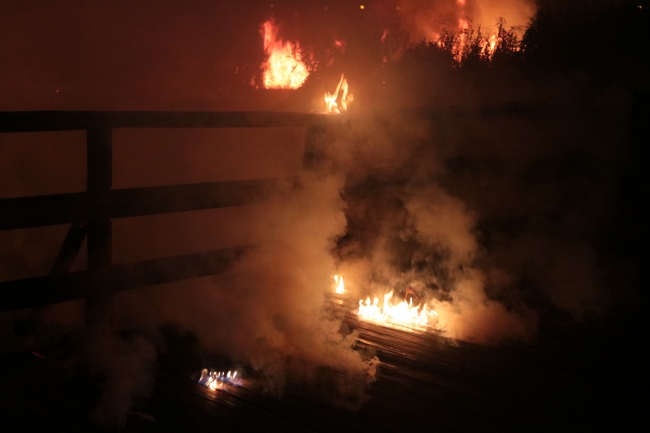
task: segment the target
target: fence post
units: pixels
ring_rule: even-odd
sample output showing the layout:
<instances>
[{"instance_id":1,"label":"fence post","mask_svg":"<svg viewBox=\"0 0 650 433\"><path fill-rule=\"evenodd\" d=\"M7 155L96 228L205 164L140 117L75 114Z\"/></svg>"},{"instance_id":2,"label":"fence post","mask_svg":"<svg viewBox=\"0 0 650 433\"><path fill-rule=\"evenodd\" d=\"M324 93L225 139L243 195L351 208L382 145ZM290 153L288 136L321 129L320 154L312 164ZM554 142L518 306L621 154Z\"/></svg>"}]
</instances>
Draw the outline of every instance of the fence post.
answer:
<instances>
[{"instance_id":1,"label":"fence post","mask_svg":"<svg viewBox=\"0 0 650 433\"><path fill-rule=\"evenodd\" d=\"M97 217L88 222L87 242L88 252L88 268L90 279L85 301L85 318L87 327L110 327L112 323L113 296L112 289L106 282L106 272L112 261L112 227L111 220L102 216L101 209L95 209ZM96 206L103 206L103 198L112 185L112 131L109 127L105 129L91 129L87 131L87 185L88 199Z\"/></svg>"}]
</instances>

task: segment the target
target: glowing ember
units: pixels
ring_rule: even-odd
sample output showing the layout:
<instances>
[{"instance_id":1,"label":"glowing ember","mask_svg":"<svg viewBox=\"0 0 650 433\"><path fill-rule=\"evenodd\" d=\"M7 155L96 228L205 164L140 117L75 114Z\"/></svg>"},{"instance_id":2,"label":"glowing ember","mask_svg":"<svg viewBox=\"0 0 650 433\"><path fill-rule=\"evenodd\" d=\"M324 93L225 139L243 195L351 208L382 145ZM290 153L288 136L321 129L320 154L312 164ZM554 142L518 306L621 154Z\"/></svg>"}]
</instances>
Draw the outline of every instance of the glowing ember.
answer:
<instances>
[{"instance_id":1,"label":"glowing ember","mask_svg":"<svg viewBox=\"0 0 650 433\"><path fill-rule=\"evenodd\" d=\"M342 276L340 275L334 275L333 278L334 279L336 283L336 287L335 292L337 294L341 294L345 293L344 281Z\"/></svg>"},{"instance_id":2,"label":"glowing ember","mask_svg":"<svg viewBox=\"0 0 650 433\"><path fill-rule=\"evenodd\" d=\"M365 301L361 300L359 302L358 317L364 320L372 321L381 324L386 324L399 325L408 327L413 326L418 326L425 327L434 325L432 321L437 316L436 312L425 305L412 306L412 297L408 302L405 300L397 304L392 304L393 291L391 291L383 296L383 301L380 306L379 298L375 297L371 304L369 296Z\"/></svg>"},{"instance_id":3,"label":"glowing ember","mask_svg":"<svg viewBox=\"0 0 650 433\"><path fill-rule=\"evenodd\" d=\"M270 19L262 25L261 35L263 36L264 48L268 58L262 66L263 72L263 84L265 88L280 89L296 89L303 85L309 75L309 71L303 62L300 47L298 43L284 42L278 36L278 28L273 19Z\"/></svg>"},{"instance_id":4,"label":"glowing ember","mask_svg":"<svg viewBox=\"0 0 650 433\"><path fill-rule=\"evenodd\" d=\"M237 387L241 387L241 381L238 377L237 371L219 372L209 372L208 369L203 369L200 377L198 383L212 390L225 390L225 386L226 384Z\"/></svg>"},{"instance_id":5,"label":"glowing ember","mask_svg":"<svg viewBox=\"0 0 650 433\"><path fill-rule=\"evenodd\" d=\"M353 95L349 93L349 89L347 81L342 74L339 82L333 94L326 92L324 99L328 110L326 112L339 114L339 113L347 111L349 102L350 104L353 100ZM341 96L339 100L339 93L341 93Z\"/></svg>"}]
</instances>

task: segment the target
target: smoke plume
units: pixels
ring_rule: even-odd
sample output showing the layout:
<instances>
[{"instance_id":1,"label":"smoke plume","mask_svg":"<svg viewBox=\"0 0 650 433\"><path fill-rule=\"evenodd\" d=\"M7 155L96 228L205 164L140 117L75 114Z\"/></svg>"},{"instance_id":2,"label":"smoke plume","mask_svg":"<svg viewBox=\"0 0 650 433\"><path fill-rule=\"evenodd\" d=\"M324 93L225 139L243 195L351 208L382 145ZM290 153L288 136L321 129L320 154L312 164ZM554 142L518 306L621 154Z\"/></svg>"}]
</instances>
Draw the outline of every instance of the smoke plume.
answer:
<instances>
[{"instance_id":1,"label":"smoke plume","mask_svg":"<svg viewBox=\"0 0 650 433\"><path fill-rule=\"evenodd\" d=\"M391 94L389 99L378 101L374 115L360 114L321 143L321 155L329 169L346 174L345 197L348 228L334 252L349 285L361 298L379 296L393 289L399 298L409 288L438 312L438 327L452 338L486 343L533 339L541 317L561 311L579 321L604 314L612 307L612 294L626 292L624 280L615 287L607 287L607 277L618 264L606 262L608 255L597 247L616 208L616 179L620 176L624 152L624 95L614 93L599 97L578 77L551 80L535 79L536 90L531 88L531 82L496 72L469 75L447 87L435 88L449 76L434 74L435 68L404 62L402 74L391 76L393 83L404 83L407 77L420 76L419 66L432 73L421 89L433 83L431 92ZM414 97L429 107L441 100L470 107L468 114L423 118L406 108ZM490 101L497 108L504 98L525 98L534 110L522 107L520 115L481 115L476 102ZM468 98L463 85L475 90Z\"/></svg>"},{"instance_id":2,"label":"smoke plume","mask_svg":"<svg viewBox=\"0 0 650 433\"><path fill-rule=\"evenodd\" d=\"M287 183L270 201L253 209L254 217L244 222L260 242L223 275L186 286L181 290L161 290L150 298L140 298L133 294L127 307L137 308L142 319L142 309L153 313L157 318L195 332L206 349L253 368L263 379L267 392L280 396L287 385L297 384L324 387L321 396L335 404L351 408L358 407L365 399L366 386L374 379L375 360L365 360L353 349L355 334L340 334L341 323L325 313L326 295L331 292L334 261L330 252L337 238L345 232L346 223L341 196L342 179L335 175L318 175L311 172L305 172L295 180ZM124 317L133 320L136 310L126 311Z\"/></svg>"},{"instance_id":3,"label":"smoke plume","mask_svg":"<svg viewBox=\"0 0 650 433\"><path fill-rule=\"evenodd\" d=\"M101 424L123 426L128 413L139 399L146 398L153 387L154 383L156 361L158 353L154 337L135 332L133 335L121 336L114 332L107 329L89 333L86 339L86 345L87 355L94 369L101 375L103 380L100 401L93 413L93 419Z\"/></svg>"}]
</instances>

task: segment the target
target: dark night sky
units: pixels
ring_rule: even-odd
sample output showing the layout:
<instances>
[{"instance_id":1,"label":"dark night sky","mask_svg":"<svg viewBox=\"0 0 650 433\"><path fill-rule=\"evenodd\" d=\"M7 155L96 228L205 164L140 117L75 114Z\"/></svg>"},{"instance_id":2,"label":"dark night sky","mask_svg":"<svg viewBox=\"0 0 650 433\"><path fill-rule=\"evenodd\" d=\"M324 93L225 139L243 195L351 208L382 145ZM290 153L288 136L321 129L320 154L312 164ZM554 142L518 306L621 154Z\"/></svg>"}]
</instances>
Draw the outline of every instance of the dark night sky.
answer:
<instances>
[{"instance_id":1,"label":"dark night sky","mask_svg":"<svg viewBox=\"0 0 650 433\"><path fill-rule=\"evenodd\" d=\"M225 87L232 86L247 89L251 78L258 75L263 52L259 29L262 22L274 15L287 39L302 41L305 47L315 50L340 38L350 39L366 22L364 18L371 12L360 10L357 4L342 1L314 2L279 1L272 5L267 2L224 2L197 0L186 2L164 1L127 1L91 2L71 0L63 2L35 1L7 1L0 4L0 81L1 109L25 109L77 105L82 108L100 108L103 104L120 106L144 99L175 99L218 98ZM379 28L377 36L369 32L377 42L381 32Z\"/></svg>"}]
</instances>

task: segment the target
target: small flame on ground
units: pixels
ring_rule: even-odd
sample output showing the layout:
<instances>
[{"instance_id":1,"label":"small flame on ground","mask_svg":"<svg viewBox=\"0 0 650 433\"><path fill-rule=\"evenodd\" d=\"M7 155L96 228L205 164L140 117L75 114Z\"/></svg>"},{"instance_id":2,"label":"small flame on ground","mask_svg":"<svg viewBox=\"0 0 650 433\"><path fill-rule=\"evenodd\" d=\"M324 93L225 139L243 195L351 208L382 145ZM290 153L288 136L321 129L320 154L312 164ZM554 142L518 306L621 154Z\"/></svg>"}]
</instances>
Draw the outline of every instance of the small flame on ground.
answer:
<instances>
[{"instance_id":1,"label":"small flame on ground","mask_svg":"<svg viewBox=\"0 0 650 433\"><path fill-rule=\"evenodd\" d=\"M335 90L332 94L326 92L324 99L327 106L327 112L339 114L339 113L347 111L349 102L350 104L353 100L353 95L349 92L349 88L343 73ZM339 100L339 94L341 91L341 96Z\"/></svg>"},{"instance_id":2,"label":"small flame on ground","mask_svg":"<svg viewBox=\"0 0 650 433\"><path fill-rule=\"evenodd\" d=\"M332 278L334 279L336 283L336 287L335 292L337 294L344 294L345 292L344 281L342 276L340 275L334 275Z\"/></svg>"},{"instance_id":3,"label":"small flame on ground","mask_svg":"<svg viewBox=\"0 0 650 433\"><path fill-rule=\"evenodd\" d=\"M225 390L225 386L226 384L237 387L241 387L241 381L238 377L237 371L220 372L212 371L208 371L208 369L202 369L200 379L199 377L198 383L214 391L219 390Z\"/></svg>"},{"instance_id":4,"label":"small flame on ground","mask_svg":"<svg viewBox=\"0 0 650 433\"><path fill-rule=\"evenodd\" d=\"M436 311L431 309L426 305L421 304L416 306L412 306L412 297L408 302L405 300L396 304L390 303L394 293L393 290L383 296L383 301L381 305L379 298L375 297L372 303L369 297L364 301L360 299L357 314L361 319L378 323L384 325L398 325L408 327L418 326L420 327L433 326L432 320L434 320L437 315Z\"/></svg>"},{"instance_id":5,"label":"small flame on ground","mask_svg":"<svg viewBox=\"0 0 650 433\"><path fill-rule=\"evenodd\" d=\"M262 66L263 72L263 84L265 88L276 89L295 89L301 87L304 83L309 75L309 71L302 60L302 54L298 43L285 42L278 37L278 28L273 19L271 18L263 24L261 32L264 44L264 49L268 57Z\"/></svg>"}]
</instances>

